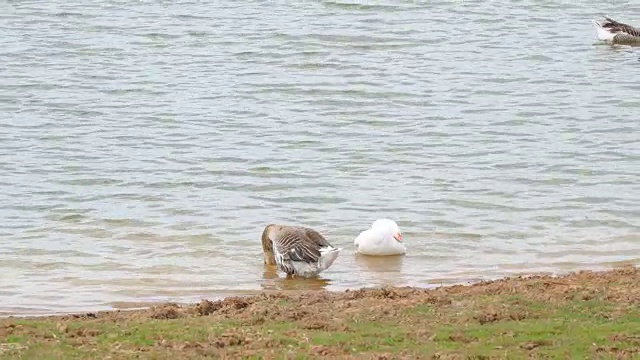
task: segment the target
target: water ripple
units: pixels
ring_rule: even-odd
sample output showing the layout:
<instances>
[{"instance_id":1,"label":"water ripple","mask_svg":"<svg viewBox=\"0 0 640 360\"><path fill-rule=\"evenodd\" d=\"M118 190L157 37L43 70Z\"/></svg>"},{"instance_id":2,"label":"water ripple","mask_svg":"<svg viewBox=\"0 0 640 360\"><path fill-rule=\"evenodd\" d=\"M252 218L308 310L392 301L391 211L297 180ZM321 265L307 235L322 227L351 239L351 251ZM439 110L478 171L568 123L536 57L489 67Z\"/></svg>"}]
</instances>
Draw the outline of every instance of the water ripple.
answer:
<instances>
[{"instance_id":1,"label":"water ripple","mask_svg":"<svg viewBox=\"0 0 640 360\"><path fill-rule=\"evenodd\" d=\"M0 247L0 314L58 312L133 306L159 300L188 301L263 290L318 290L310 285L276 280L264 274L258 237L265 224L276 222L314 226L346 251L324 276L329 290L385 284L432 286L527 272L554 272L627 263L640 264L640 185L640 128L637 121L637 53L633 48L598 45L591 22L594 12L636 14L640 5L629 0L605 5L590 0L578 8L562 2L503 4L492 2L405 2L363 5L345 1L212 3L182 0L164 4L93 1L11 2L0 5L0 31L7 40L0 52L4 76L0 89L0 110L4 115L0 129L0 213L3 220ZM353 256L350 243L357 234L382 215L397 219L410 248L407 257L376 262ZM549 27L561 20L562 34Z\"/></svg>"}]
</instances>

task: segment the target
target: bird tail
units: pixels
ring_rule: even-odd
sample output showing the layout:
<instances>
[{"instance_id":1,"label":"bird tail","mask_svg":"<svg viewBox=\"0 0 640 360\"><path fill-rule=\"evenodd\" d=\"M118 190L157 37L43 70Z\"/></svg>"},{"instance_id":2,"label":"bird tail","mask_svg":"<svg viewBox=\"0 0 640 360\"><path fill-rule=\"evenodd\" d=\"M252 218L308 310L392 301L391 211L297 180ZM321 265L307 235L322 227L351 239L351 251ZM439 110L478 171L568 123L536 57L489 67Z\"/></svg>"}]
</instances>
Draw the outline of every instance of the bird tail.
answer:
<instances>
[{"instance_id":1,"label":"bird tail","mask_svg":"<svg viewBox=\"0 0 640 360\"><path fill-rule=\"evenodd\" d=\"M319 249L321 255L318 261L319 263L319 267L324 270L330 267L334 263L338 256L342 248L335 248L331 246L327 246Z\"/></svg>"},{"instance_id":2,"label":"bird tail","mask_svg":"<svg viewBox=\"0 0 640 360\"><path fill-rule=\"evenodd\" d=\"M593 20L596 27L597 35L598 39L606 41L612 41L614 37L615 33L611 32L611 25L616 23L615 21L603 15L604 20Z\"/></svg>"}]
</instances>

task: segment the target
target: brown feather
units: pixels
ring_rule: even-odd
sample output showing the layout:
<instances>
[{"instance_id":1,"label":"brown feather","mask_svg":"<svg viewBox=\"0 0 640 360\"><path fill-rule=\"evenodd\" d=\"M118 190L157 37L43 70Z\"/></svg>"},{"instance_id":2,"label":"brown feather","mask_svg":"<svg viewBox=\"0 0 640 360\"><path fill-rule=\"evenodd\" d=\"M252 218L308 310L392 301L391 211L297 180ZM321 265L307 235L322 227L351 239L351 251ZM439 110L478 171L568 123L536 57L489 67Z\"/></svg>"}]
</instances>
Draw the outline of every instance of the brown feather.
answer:
<instances>
[{"instance_id":1,"label":"brown feather","mask_svg":"<svg viewBox=\"0 0 640 360\"><path fill-rule=\"evenodd\" d=\"M276 265L275 257L273 251L272 243L269 237L269 233L271 228L276 225L271 224L266 226L262 234L261 238L263 250L264 263L268 265Z\"/></svg>"},{"instance_id":2,"label":"brown feather","mask_svg":"<svg viewBox=\"0 0 640 360\"><path fill-rule=\"evenodd\" d=\"M630 25L616 21L607 17L603 17L608 21L601 26L608 29L614 33L625 33L634 36L640 37L640 30Z\"/></svg>"},{"instance_id":3,"label":"brown feather","mask_svg":"<svg viewBox=\"0 0 640 360\"><path fill-rule=\"evenodd\" d=\"M278 230L277 239L274 243L280 253L287 258L293 261L317 262L320 256L319 247L331 246L324 237L314 230L306 227L280 226Z\"/></svg>"},{"instance_id":4,"label":"brown feather","mask_svg":"<svg viewBox=\"0 0 640 360\"><path fill-rule=\"evenodd\" d=\"M331 244L318 232L312 229L306 227L271 224L266 226L262 234L262 241L265 263L278 265L282 270L288 273L294 273L294 268L292 262L318 263L321 256L319 249L325 247L331 247Z\"/></svg>"}]
</instances>

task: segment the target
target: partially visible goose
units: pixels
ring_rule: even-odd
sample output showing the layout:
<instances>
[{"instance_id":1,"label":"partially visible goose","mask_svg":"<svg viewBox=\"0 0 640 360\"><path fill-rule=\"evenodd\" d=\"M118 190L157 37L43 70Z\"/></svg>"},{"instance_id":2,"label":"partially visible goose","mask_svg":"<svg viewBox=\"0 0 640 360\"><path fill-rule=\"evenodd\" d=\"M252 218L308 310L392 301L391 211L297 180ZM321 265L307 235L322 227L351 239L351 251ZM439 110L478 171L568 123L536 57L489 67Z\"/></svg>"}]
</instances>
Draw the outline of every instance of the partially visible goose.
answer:
<instances>
[{"instance_id":1,"label":"partially visible goose","mask_svg":"<svg viewBox=\"0 0 640 360\"><path fill-rule=\"evenodd\" d=\"M597 32L598 39L608 42L621 44L630 43L640 43L640 29L634 27L630 25L619 22L605 16L603 21L595 21Z\"/></svg>"},{"instance_id":2,"label":"partially visible goose","mask_svg":"<svg viewBox=\"0 0 640 360\"><path fill-rule=\"evenodd\" d=\"M265 264L274 265L289 276L293 275L297 276L308 277L316 276L321 272L330 267L336 259L342 249L333 247L321 234L314 230L306 227L293 226L274 224L270 224L265 227L261 237Z\"/></svg>"},{"instance_id":3,"label":"partially visible goose","mask_svg":"<svg viewBox=\"0 0 640 360\"><path fill-rule=\"evenodd\" d=\"M402 241L402 235L397 225L393 220L387 219L378 219L372 224L371 228L361 232L354 241L357 253L368 255L377 256L398 255L406 253L406 247Z\"/></svg>"}]
</instances>

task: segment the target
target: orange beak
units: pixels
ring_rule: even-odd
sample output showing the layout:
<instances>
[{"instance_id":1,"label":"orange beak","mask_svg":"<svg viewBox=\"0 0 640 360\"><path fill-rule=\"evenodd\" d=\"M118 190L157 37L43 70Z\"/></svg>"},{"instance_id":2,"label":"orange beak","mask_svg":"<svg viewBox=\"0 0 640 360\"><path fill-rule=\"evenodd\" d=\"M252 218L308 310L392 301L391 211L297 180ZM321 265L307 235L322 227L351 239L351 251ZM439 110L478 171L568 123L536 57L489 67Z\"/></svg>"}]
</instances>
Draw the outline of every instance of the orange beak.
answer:
<instances>
[{"instance_id":1,"label":"orange beak","mask_svg":"<svg viewBox=\"0 0 640 360\"><path fill-rule=\"evenodd\" d=\"M394 235L394 237L398 242L402 242L403 239L401 233L396 233L398 234Z\"/></svg>"}]
</instances>

